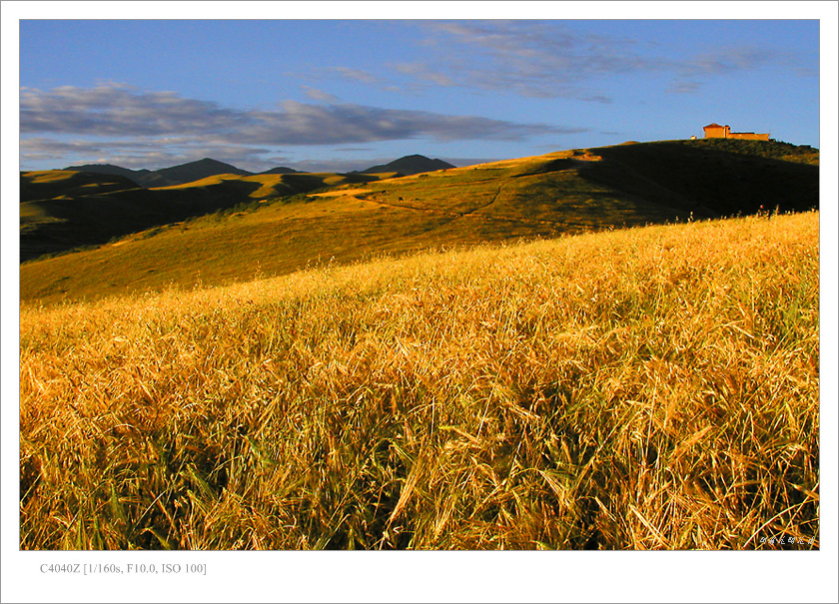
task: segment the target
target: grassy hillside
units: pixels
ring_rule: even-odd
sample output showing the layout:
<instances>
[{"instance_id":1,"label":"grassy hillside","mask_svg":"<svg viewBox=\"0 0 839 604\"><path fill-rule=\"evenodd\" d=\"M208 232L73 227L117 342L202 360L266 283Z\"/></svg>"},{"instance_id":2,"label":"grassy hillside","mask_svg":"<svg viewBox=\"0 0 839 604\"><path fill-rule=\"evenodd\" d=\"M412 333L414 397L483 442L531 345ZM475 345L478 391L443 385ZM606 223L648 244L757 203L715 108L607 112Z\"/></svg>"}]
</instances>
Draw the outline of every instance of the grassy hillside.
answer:
<instances>
[{"instance_id":1,"label":"grassy hillside","mask_svg":"<svg viewBox=\"0 0 839 604\"><path fill-rule=\"evenodd\" d=\"M521 238L549 237L622 227L753 212L761 208L804 209L818 205L818 167L708 149L702 140L697 147L685 142L637 144L588 150L575 150L397 178L380 175L294 174L249 176L219 175L189 184L152 190L171 208L173 198L212 200L225 208L222 213L137 233L94 250L25 264L21 268L21 298L49 303L65 299L94 299L112 294L158 290L170 284L215 285L286 273L319 263L355 261L376 256ZM308 197L281 197L308 190ZM198 212L191 206L180 215Z\"/></svg>"},{"instance_id":2,"label":"grassy hillside","mask_svg":"<svg viewBox=\"0 0 839 604\"><path fill-rule=\"evenodd\" d=\"M819 150L807 145L795 145L780 141L774 141L723 139L710 138L712 139L700 139L680 142L692 147L767 158L809 165L819 165Z\"/></svg>"},{"instance_id":3,"label":"grassy hillside","mask_svg":"<svg viewBox=\"0 0 839 604\"><path fill-rule=\"evenodd\" d=\"M813 549L819 547L818 213L650 227L314 270L222 288L183 290L42 309L25 304L21 312L21 549L156 548L233 549L411 548L416 549Z\"/></svg>"},{"instance_id":4,"label":"grassy hillside","mask_svg":"<svg viewBox=\"0 0 839 604\"><path fill-rule=\"evenodd\" d=\"M809 158L814 149L764 141L741 141L722 139L705 139L693 141L668 141L597 149L605 160L591 165L584 176L670 206L693 207L702 215L730 216L739 213L754 213L762 208L798 211L818 207L818 166L800 161L789 161L779 158L791 156L798 159ZM797 156L789 148L803 150Z\"/></svg>"},{"instance_id":5,"label":"grassy hillside","mask_svg":"<svg viewBox=\"0 0 839 604\"><path fill-rule=\"evenodd\" d=\"M100 194L137 188L132 181L119 175L97 174L64 170L45 170L20 173L20 202L29 202L56 198L67 199L76 195L83 195Z\"/></svg>"},{"instance_id":6,"label":"grassy hillside","mask_svg":"<svg viewBox=\"0 0 839 604\"><path fill-rule=\"evenodd\" d=\"M315 174L278 174L245 176L230 174L213 175L190 183L144 189L121 177L68 171L25 172L21 176L21 260L25 261L48 255L63 253L105 243L117 237L232 208L258 200L275 199L348 182L368 182L379 177L363 175Z\"/></svg>"}]
</instances>

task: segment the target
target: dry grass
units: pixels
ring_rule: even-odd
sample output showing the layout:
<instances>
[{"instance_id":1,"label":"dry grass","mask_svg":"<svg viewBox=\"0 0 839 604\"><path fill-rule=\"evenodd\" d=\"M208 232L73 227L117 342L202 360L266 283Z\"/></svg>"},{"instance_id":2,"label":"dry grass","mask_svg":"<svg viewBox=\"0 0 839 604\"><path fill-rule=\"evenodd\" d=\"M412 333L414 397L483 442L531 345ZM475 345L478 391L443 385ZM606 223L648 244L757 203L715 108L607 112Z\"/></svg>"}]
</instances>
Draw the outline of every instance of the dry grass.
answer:
<instances>
[{"instance_id":1,"label":"dry grass","mask_svg":"<svg viewBox=\"0 0 839 604\"><path fill-rule=\"evenodd\" d=\"M425 549L660 549L819 548L818 213L636 229L309 271L223 288L199 289L21 311L21 548L26 549L105 549L162 548L217 549L404 548Z\"/></svg>"}]
</instances>

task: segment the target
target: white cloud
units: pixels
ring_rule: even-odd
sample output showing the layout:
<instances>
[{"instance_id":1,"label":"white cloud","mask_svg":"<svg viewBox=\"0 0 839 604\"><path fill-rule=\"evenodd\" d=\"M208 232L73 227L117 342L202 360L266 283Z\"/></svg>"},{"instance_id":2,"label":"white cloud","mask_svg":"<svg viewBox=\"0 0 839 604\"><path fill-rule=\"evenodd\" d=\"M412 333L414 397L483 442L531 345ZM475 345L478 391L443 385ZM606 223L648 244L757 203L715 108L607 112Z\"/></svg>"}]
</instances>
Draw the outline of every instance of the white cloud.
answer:
<instances>
[{"instance_id":1,"label":"white cloud","mask_svg":"<svg viewBox=\"0 0 839 604\"><path fill-rule=\"evenodd\" d=\"M301 87L306 95L311 99L331 103L338 102L338 97L322 90L308 86L302 85Z\"/></svg>"}]
</instances>

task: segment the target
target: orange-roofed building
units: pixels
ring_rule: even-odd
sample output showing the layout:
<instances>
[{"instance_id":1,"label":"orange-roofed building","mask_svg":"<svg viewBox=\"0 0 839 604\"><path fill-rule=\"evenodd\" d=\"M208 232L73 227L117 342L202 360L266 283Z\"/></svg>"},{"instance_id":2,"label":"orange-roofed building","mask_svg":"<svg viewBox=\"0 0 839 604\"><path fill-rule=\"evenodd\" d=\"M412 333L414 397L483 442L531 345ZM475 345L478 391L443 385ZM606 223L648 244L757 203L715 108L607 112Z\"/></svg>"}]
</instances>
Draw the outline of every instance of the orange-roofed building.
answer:
<instances>
[{"instance_id":1,"label":"orange-roofed building","mask_svg":"<svg viewBox=\"0 0 839 604\"><path fill-rule=\"evenodd\" d=\"M704 126L703 131L704 129L705 138L728 138L730 131L730 126L727 125L723 126L716 123L713 123L708 125Z\"/></svg>"},{"instance_id":2,"label":"orange-roofed building","mask_svg":"<svg viewBox=\"0 0 839 604\"><path fill-rule=\"evenodd\" d=\"M752 140L769 140L769 133L740 132L731 132L729 124L724 126L716 123L712 123L703 127L705 138L726 138Z\"/></svg>"}]
</instances>

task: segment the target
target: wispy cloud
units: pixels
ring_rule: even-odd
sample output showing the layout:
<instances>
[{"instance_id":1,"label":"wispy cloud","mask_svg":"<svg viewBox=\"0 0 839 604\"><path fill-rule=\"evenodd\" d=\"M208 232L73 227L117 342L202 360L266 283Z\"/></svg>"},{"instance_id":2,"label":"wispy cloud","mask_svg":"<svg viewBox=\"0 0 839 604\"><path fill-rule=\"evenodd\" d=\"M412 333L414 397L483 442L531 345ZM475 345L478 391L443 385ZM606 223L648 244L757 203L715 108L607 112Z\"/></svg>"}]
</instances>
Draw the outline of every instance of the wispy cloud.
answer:
<instances>
[{"instance_id":1,"label":"wispy cloud","mask_svg":"<svg viewBox=\"0 0 839 604\"><path fill-rule=\"evenodd\" d=\"M697 92L701 87L701 83L694 81L673 81L667 90L668 93L675 94L688 94Z\"/></svg>"},{"instance_id":2,"label":"wispy cloud","mask_svg":"<svg viewBox=\"0 0 839 604\"><path fill-rule=\"evenodd\" d=\"M421 137L429 137L440 141L489 139L496 140L521 140L537 134L579 132L580 128L565 128L543 124L528 124L470 116L449 115L422 111L389 109L350 104L314 105L285 100L279 112L251 112L255 122L239 130L235 135L244 142L264 144L336 144L393 140L403 140Z\"/></svg>"},{"instance_id":3,"label":"wispy cloud","mask_svg":"<svg viewBox=\"0 0 839 604\"><path fill-rule=\"evenodd\" d=\"M455 22L430 22L423 25L430 36L426 41L431 59L408 66L403 64L394 66L402 73L415 75L419 79L441 85L467 86L485 90L513 92L524 96L549 98L563 97L595 102L610 102L610 98L590 85L588 81L600 76L644 69L653 70L661 69L661 63L642 56L636 50L637 41L627 38L616 38L579 33L555 22L533 21L459 21Z\"/></svg>"},{"instance_id":4,"label":"wispy cloud","mask_svg":"<svg viewBox=\"0 0 839 604\"><path fill-rule=\"evenodd\" d=\"M379 82L381 79L368 72L363 70L339 66L328 69L332 74L351 80L367 84L374 84Z\"/></svg>"},{"instance_id":5,"label":"wispy cloud","mask_svg":"<svg viewBox=\"0 0 839 604\"><path fill-rule=\"evenodd\" d=\"M422 62L414 62L410 63L398 63L393 66L398 72L418 78L418 79L427 81L440 86L454 86L458 83L451 77L442 73L433 71L428 65Z\"/></svg>"},{"instance_id":6,"label":"wispy cloud","mask_svg":"<svg viewBox=\"0 0 839 604\"><path fill-rule=\"evenodd\" d=\"M681 72L692 75L711 75L726 74L758 68L770 62L781 58L770 50L750 45L743 45L739 46L726 46L717 48L712 51L700 54L679 64L678 68Z\"/></svg>"},{"instance_id":7,"label":"wispy cloud","mask_svg":"<svg viewBox=\"0 0 839 604\"><path fill-rule=\"evenodd\" d=\"M557 21L437 21L419 22L427 36L423 44L427 51L422 59L390 65L395 74L412 78L414 87L462 87L539 98L566 98L607 104L613 99L600 89L604 79L642 73L669 74L684 80L692 80L756 69L774 61L790 60L759 46L747 44L725 46L694 56L676 57L640 40L629 37L598 35L577 31ZM364 82L382 86L382 77ZM678 91L685 93L697 90L682 85Z\"/></svg>"},{"instance_id":8,"label":"wispy cloud","mask_svg":"<svg viewBox=\"0 0 839 604\"><path fill-rule=\"evenodd\" d=\"M306 96L314 100L316 100L331 103L337 102L338 98L330 93L319 89L304 85L301 86Z\"/></svg>"}]
</instances>

